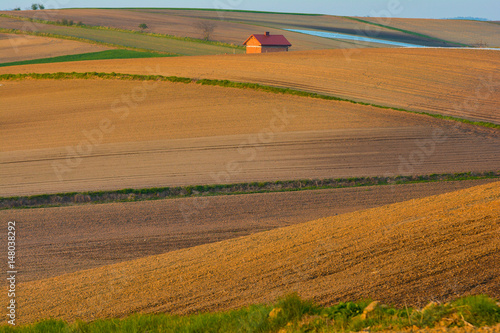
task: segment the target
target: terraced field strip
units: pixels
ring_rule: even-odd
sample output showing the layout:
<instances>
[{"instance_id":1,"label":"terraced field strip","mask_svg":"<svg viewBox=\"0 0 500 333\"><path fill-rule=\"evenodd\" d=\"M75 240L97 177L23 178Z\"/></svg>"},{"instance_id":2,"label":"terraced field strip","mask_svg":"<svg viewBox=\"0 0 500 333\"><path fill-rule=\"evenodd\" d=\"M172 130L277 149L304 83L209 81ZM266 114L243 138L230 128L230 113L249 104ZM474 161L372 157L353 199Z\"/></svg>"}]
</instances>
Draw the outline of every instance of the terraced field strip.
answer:
<instances>
[{"instance_id":1,"label":"terraced field strip","mask_svg":"<svg viewBox=\"0 0 500 333\"><path fill-rule=\"evenodd\" d=\"M22 282L42 279L106 265L234 238L317 219L361 210L475 186L496 181L492 179L446 182L330 189L307 191L252 194L197 198L85 205L66 207L0 211L0 218L6 221L13 220L22 223L23 235L19 240L19 255L24 262L19 277ZM1 239L0 246L6 246L6 240Z\"/></svg>"},{"instance_id":2,"label":"terraced field strip","mask_svg":"<svg viewBox=\"0 0 500 333\"><path fill-rule=\"evenodd\" d=\"M265 92L170 82L88 79L84 80L44 80L4 81L0 91L4 106L1 118L4 128L0 135L4 144L1 156L2 171L1 196L156 187L249 182L309 178L344 178L366 176L468 172L483 172L498 168L500 156L491 153L498 148L498 132L401 112L345 102L305 98L298 96L269 94ZM130 94L142 87L148 87L145 98L128 109L120 101L120 96ZM417 161L413 155L422 151L426 154ZM261 133L268 133L269 126L274 129L270 139ZM101 131L104 118L106 134ZM227 168L236 164L238 169Z\"/></svg>"},{"instance_id":3,"label":"terraced field strip","mask_svg":"<svg viewBox=\"0 0 500 333\"><path fill-rule=\"evenodd\" d=\"M2 17L0 21L4 29L15 29L21 32L40 34L48 34L54 36L60 36L91 41L98 43L104 43L126 47L186 55L209 55L231 53L243 53L243 50L230 47L215 45L193 41L171 38L167 36L157 36L139 33L109 29L105 29L89 28L77 26L67 26L48 24L37 22L28 22L14 19L11 17Z\"/></svg>"},{"instance_id":4,"label":"terraced field strip","mask_svg":"<svg viewBox=\"0 0 500 333\"><path fill-rule=\"evenodd\" d=\"M234 309L257 303L271 302L279 296L293 292L322 304L328 304L355 299L373 298L382 302L403 306L423 306L431 300L446 302L457 295L488 294L495 298L500 297L498 268L496 264L500 259L498 233L500 229L500 183L497 182L459 191L326 218L238 238L166 253L126 262L20 284L17 299L24 306L20 324L27 323L50 317L67 320L93 320L97 318L124 317L134 313L164 313L183 314Z\"/></svg>"},{"instance_id":5,"label":"terraced field strip","mask_svg":"<svg viewBox=\"0 0 500 333\"><path fill-rule=\"evenodd\" d=\"M153 187L232 183L309 178L343 178L367 176L469 172L496 171L500 157L496 153L500 138L498 132L372 106L287 95L276 95L258 91L180 83L152 81L132 81L130 76L127 80L47 80L5 81L0 89L4 107L0 116L5 128L0 134L4 146L1 154L2 178L0 193L4 196ZM121 105L120 96L130 94L141 87L148 87L145 98L128 109ZM267 133L269 126L275 129L270 139L261 133ZM112 130L100 131L103 119ZM424 153L417 162L413 155ZM170 78L184 82L192 82L188 79ZM236 165L237 169L227 168Z\"/></svg>"},{"instance_id":6,"label":"terraced field strip","mask_svg":"<svg viewBox=\"0 0 500 333\"><path fill-rule=\"evenodd\" d=\"M251 56L243 55L187 58L183 57L148 60L122 60L110 62L85 62L65 64L23 66L0 69L0 73L16 73L85 72L97 70L110 73L148 74L146 68L155 68L157 73L166 76L176 76L206 79L229 80L239 82L248 82L312 92L367 103L455 117L500 124L500 116L497 111L500 106L500 62L497 51L479 50L434 49L365 49L361 50L340 50L297 52Z\"/></svg>"},{"instance_id":7,"label":"terraced field strip","mask_svg":"<svg viewBox=\"0 0 500 333\"><path fill-rule=\"evenodd\" d=\"M133 50L139 52L145 52L161 54L176 56L178 54L167 52L158 51L146 49L142 49L134 47L129 46L125 46L117 44L104 42L82 38L64 35L60 35L51 33L25 31L14 29L8 29L0 28L0 33L3 33L13 35L18 35L28 39L34 37L40 37L58 39L67 40L90 44L98 46L106 47L114 49L120 49Z\"/></svg>"},{"instance_id":8,"label":"terraced field strip","mask_svg":"<svg viewBox=\"0 0 500 333\"><path fill-rule=\"evenodd\" d=\"M127 80L137 80L144 81L151 80L189 83L193 82L203 85L216 86L234 88L259 90L279 94L285 94L304 97L308 97L329 100L346 102L374 107L424 115L440 119L450 120L485 127L499 129L500 125L493 123L478 121L472 121L467 119L424 112L414 111L351 100L339 97L325 95L287 88L282 88L257 84L234 82L226 80L212 80L204 79L200 80L174 76L166 77L159 75L134 75L118 73L99 73L95 72L77 73L76 72L68 73L59 72L57 73L49 73L39 74L35 73L25 74L0 74L0 80L48 79L91 79L95 78ZM86 55L82 55L75 57L67 57L36 61L31 61L28 63L56 63L77 60ZM148 58L147 54L145 56L138 52L129 51L130 55L124 51L113 51L118 54L125 53L122 58ZM161 57L161 55L152 54L151 58ZM9 64L13 66L22 64ZM113 60L119 57L111 57Z\"/></svg>"},{"instance_id":9,"label":"terraced field strip","mask_svg":"<svg viewBox=\"0 0 500 333\"><path fill-rule=\"evenodd\" d=\"M18 61L12 62L0 63L0 67L14 66L23 65L47 63L54 63L78 61L92 60L115 59L147 58L153 58L173 56L175 55L162 54L150 52L141 52L130 50L117 49L119 50L110 50L97 52L87 53L83 53L71 55L67 55L55 57L34 59L30 60Z\"/></svg>"},{"instance_id":10,"label":"terraced field strip","mask_svg":"<svg viewBox=\"0 0 500 333\"><path fill-rule=\"evenodd\" d=\"M0 64L16 61L30 60L34 59L77 54L93 52L100 52L110 49L107 47L94 45L73 41L42 37L30 36L11 34L0 34Z\"/></svg>"}]
</instances>

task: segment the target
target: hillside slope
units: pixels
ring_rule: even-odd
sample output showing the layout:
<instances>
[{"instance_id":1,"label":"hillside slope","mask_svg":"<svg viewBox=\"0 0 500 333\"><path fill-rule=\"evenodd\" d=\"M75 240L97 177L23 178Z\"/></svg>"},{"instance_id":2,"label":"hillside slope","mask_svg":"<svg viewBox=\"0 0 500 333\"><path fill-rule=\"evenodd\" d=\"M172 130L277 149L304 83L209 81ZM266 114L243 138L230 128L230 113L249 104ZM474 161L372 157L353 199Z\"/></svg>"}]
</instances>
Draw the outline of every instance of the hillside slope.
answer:
<instances>
[{"instance_id":1,"label":"hillside slope","mask_svg":"<svg viewBox=\"0 0 500 333\"><path fill-rule=\"evenodd\" d=\"M138 26L142 23L147 23L147 32L159 33L184 37L203 38L203 34L196 24L202 22L210 22L217 25L210 39L240 45L252 34L267 31L274 33L285 34L293 43L292 50L305 50L358 47L380 47L384 45L373 43L336 40L304 35L282 30L286 29L307 29L338 32L356 35L375 36L382 39L429 46L448 46L452 45L386 28L376 27L368 23L360 22L339 16L317 15L298 15L263 13L196 10L142 9L83 9L75 9L7 12L0 12L0 14L11 15L54 21L65 19L83 23L90 26L103 26L131 30L139 30ZM5 21L1 17L0 24Z\"/></svg>"},{"instance_id":2,"label":"hillside slope","mask_svg":"<svg viewBox=\"0 0 500 333\"><path fill-rule=\"evenodd\" d=\"M0 196L25 195L80 191L247 182L315 178L332 178L387 175L447 173L496 170L500 162L500 155L495 153L500 145L500 132L403 112L344 102L276 94L252 90L167 82L82 79L76 80L31 80L1 81L0 98L3 103L0 112L1 132L0 165L2 169Z\"/></svg>"},{"instance_id":3,"label":"hillside slope","mask_svg":"<svg viewBox=\"0 0 500 333\"><path fill-rule=\"evenodd\" d=\"M0 221L14 220L22 223L22 237L18 241L18 256L22 258L23 265L19 272L19 282L39 280L79 271L165 253L171 251L234 238L322 218L458 190L498 181L491 179L451 182L427 183L387 186L359 187L322 190L217 196L208 198L183 198L177 199L85 205L49 208L0 210ZM7 239L0 238L0 248L7 248Z\"/></svg>"},{"instance_id":4,"label":"hillside slope","mask_svg":"<svg viewBox=\"0 0 500 333\"><path fill-rule=\"evenodd\" d=\"M23 312L22 321L26 323L49 317L88 320L104 317L124 316L136 312L157 312L190 313L199 311L231 309L258 302L273 301L277 296L296 291L305 298L312 298L323 304L369 297L388 303L420 305L431 300L445 300L457 295L486 293L497 299L500 295L500 277L498 263L500 259L500 183L492 183L465 190L323 219L249 236L177 251L128 262L20 285L18 299Z\"/></svg>"},{"instance_id":5,"label":"hillside slope","mask_svg":"<svg viewBox=\"0 0 500 333\"><path fill-rule=\"evenodd\" d=\"M56 64L19 66L0 69L0 74L7 73L83 72L94 71L139 74L149 74L146 69L150 67L166 76L172 75L196 78L206 78L258 83L321 93L376 104L492 122L500 124L500 88L500 62L499 51L443 49L396 49L362 49L313 51L258 55L234 55L206 57L183 57L155 59L99 61Z\"/></svg>"},{"instance_id":6,"label":"hillside slope","mask_svg":"<svg viewBox=\"0 0 500 333\"><path fill-rule=\"evenodd\" d=\"M500 26L488 22L469 20L432 19L423 19L393 18L389 19L383 18L361 18L365 21L369 21L375 23L382 23L393 28L406 30L445 40L457 42L475 46L500 47Z\"/></svg>"},{"instance_id":7,"label":"hillside slope","mask_svg":"<svg viewBox=\"0 0 500 333\"><path fill-rule=\"evenodd\" d=\"M95 52L108 50L111 48L74 41L59 39L42 37L7 34L0 34L0 63L3 63L41 58Z\"/></svg>"}]
</instances>

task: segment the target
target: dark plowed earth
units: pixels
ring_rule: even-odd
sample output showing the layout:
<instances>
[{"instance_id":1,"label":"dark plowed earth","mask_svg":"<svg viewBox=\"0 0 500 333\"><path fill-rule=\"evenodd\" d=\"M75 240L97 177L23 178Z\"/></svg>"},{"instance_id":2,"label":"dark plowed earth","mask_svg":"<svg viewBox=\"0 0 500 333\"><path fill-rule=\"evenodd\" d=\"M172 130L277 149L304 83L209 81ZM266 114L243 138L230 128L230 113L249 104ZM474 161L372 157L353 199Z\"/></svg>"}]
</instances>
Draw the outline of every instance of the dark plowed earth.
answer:
<instances>
[{"instance_id":1,"label":"dark plowed earth","mask_svg":"<svg viewBox=\"0 0 500 333\"><path fill-rule=\"evenodd\" d=\"M496 182L464 190L331 217L247 236L170 252L164 254L41 280L20 284L17 298L23 309L22 322L30 322L48 317L90 320L98 318L120 317L135 313L195 313L201 311L220 311L274 300L279 296L295 291L301 296L324 304L370 297L387 304L422 306L431 300L446 301L459 295L479 294L484 293L496 298L500 297L500 251L500 183Z\"/></svg>"},{"instance_id":2,"label":"dark plowed earth","mask_svg":"<svg viewBox=\"0 0 500 333\"><path fill-rule=\"evenodd\" d=\"M324 217L336 215L402 201L456 190L494 181L490 180L469 181L357 188L295 192L196 198L70 207L0 211L0 221L13 220L17 222L19 233L18 243L19 279L24 282L46 278L161 253L242 236ZM0 239L0 247L5 247L4 239Z\"/></svg>"}]
</instances>

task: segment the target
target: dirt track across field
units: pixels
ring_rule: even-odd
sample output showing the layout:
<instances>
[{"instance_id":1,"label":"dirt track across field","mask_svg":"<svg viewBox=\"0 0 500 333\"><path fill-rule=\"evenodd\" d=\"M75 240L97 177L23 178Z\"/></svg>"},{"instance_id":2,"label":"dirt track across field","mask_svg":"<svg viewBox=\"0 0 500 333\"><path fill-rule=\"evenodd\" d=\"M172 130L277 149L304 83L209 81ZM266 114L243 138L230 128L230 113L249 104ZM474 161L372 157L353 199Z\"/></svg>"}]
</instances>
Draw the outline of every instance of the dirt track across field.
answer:
<instances>
[{"instance_id":1,"label":"dirt track across field","mask_svg":"<svg viewBox=\"0 0 500 333\"><path fill-rule=\"evenodd\" d=\"M327 218L243 237L171 252L165 254L42 280L20 284L17 299L23 310L21 321L25 323L51 317L69 320L120 317L139 312L193 313L200 311L214 311L231 309L257 303L274 301L277 297L295 291L304 298L313 299L322 304L366 298L376 299L388 304L421 306L432 300L445 301L457 295L479 294L484 293L496 298L500 297L500 277L498 263L500 259L500 183L496 182L460 191Z\"/></svg>"},{"instance_id":2,"label":"dirt track across field","mask_svg":"<svg viewBox=\"0 0 500 333\"><path fill-rule=\"evenodd\" d=\"M179 199L129 203L123 203L55 208L12 210L0 211L0 221L17 221L19 233L18 252L20 267L19 278L21 282L37 280L162 253L233 238L317 219L447 192L491 182L496 180L467 181L372 187L261 194Z\"/></svg>"},{"instance_id":3,"label":"dirt track across field","mask_svg":"<svg viewBox=\"0 0 500 333\"><path fill-rule=\"evenodd\" d=\"M236 55L205 57L185 57L99 61L36 65L0 68L0 73L19 73L86 72L91 71L139 74L150 74L146 68L152 68L157 72L167 76L173 75L200 79L205 78L257 83L315 92L381 105L454 116L467 119L487 121L500 124L500 60L499 51L460 49L355 49L353 50L339 50L296 52L260 55Z\"/></svg>"},{"instance_id":4,"label":"dirt track across field","mask_svg":"<svg viewBox=\"0 0 500 333\"><path fill-rule=\"evenodd\" d=\"M500 135L497 131L395 111L343 102L321 100L238 89L163 82L136 82L113 80L24 80L4 82L0 89L0 96L4 105L0 117L3 128L0 134L3 150L0 154L1 175L0 196L115 189L299 179L304 178L344 178L360 176L384 176L497 170L500 163L499 145ZM130 104L133 95L138 99Z\"/></svg>"},{"instance_id":5,"label":"dirt track across field","mask_svg":"<svg viewBox=\"0 0 500 333\"><path fill-rule=\"evenodd\" d=\"M42 37L7 34L0 34L0 63L28 60L51 57L84 53L97 52L111 49L108 47L98 46L80 42L60 39Z\"/></svg>"}]
</instances>

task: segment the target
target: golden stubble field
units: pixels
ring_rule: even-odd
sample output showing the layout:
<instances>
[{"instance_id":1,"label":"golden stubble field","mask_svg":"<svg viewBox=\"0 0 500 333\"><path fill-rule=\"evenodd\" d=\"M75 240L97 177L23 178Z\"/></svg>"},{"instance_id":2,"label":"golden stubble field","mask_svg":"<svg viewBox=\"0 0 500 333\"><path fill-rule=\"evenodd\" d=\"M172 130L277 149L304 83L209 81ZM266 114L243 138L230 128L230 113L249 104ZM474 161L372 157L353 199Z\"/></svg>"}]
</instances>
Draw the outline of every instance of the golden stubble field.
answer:
<instances>
[{"instance_id":1,"label":"golden stubble field","mask_svg":"<svg viewBox=\"0 0 500 333\"><path fill-rule=\"evenodd\" d=\"M19 285L18 301L23 311L22 322L26 323L49 317L69 320L120 317L135 313L157 313L164 312L181 314L232 309L256 303L273 301L279 296L296 291L303 297L325 304L369 297L389 304L422 306L431 300L445 301L457 295L479 294L484 293L494 297L500 297L499 280L500 184L498 182L460 191L327 218L248 236L171 252L165 254Z\"/></svg>"},{"instance_id":2,"label":"golden stubble field","mask_svg":"<svg viewBox=\"0 0 500 333\"><path fill-rule=\"evenodd\" d=\"M0 114L2 150L0 154L1 175L0 196L80 191L260 181L308 178L337 178L361 176L387 176L403 174L425 174L449 172L492 171L498 168L500 157L496 152L500 141L499 132L412 114L343 102L329 101L239 89L152 81L140 82L113 80L21 80L2 82L0 97L4 105Z\"/></svg>"},{"instance_id":3,"label":"golden stubble field","mask_svg":"<svg viewBox=\"0 0 500 333\"><path fill-rule=\"evenodd\" d=\"M250 82L316 92L371 103L459 117L469 119L500 123L500 116L498 112L500 100L500 59L498 51L442 49L355 49L351 50L331 50L259 55L236 55L205 57L190 57L101 61L19 66L0 69L0 73L84 72L91 71L144 74L150 74L145 68L154 68L157 73L195 78L224 79L243 82Z\"/></svg>"},{"instance_id":4,"label":"golden stubble field","mask_svg":"<svg viewBox=\"0 0 500 333\"><path fill-rule=\"evenodd\" d=\"M141 202L82 205L70 207L64 207L0 211L0 221L16 220L23 235L19 238L17 255L22 265L19 274L19 282L39 280L84 270L205 244L212 243L331 216L338 215L408 200L450 192L491 182L498 180L466 181L352 188L261 194L221 196L206 198L188 198ZM0 239L0 246L7 246L6 240Z\"/></svg>"},{"instance_id":5,"label":"golden stubble field","mask_svg":"<svg viewBox=\"0 0 500 333\"><path fill-rule=\"evenodd\" d=\"M4 63L50 57L103 51L111 49L111 48L74 41L60 39L22 35L6 34L0 34L0 63Z\"/></svg>"}]
</instances>

